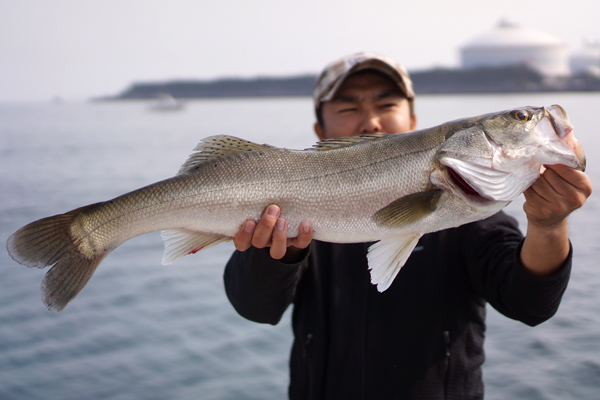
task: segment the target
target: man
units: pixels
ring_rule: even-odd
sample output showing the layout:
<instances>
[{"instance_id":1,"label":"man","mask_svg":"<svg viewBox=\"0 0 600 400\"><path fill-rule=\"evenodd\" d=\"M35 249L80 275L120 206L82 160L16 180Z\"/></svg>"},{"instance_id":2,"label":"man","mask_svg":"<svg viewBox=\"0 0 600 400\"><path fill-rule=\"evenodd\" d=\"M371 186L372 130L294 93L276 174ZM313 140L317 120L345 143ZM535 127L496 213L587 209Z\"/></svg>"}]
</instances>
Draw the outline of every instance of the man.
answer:
<instances>
[{"instance_id":1,"label":"man","mask_svg":"<svg viewBox=\"0 0 600 400\"><path fill-rule=\"evenodd\" d=\"M234 239L237 250L225 268L225 286L230 301L241 315L253 321L276 324L288 306L294 303L293 326L295 338L290 361L291 379L289 393L291 399L483 399L481 368L484 359L485 303L489 302L503 314L533 326L546 320L556 312L569 278L572 254L567 229L567 215L582 205L591 193L591 182L584 173L562 166L550 166L525 194L526 200L524 207L528 220L527 237L523 238L514 220L501 212L487 219L456 228L424 235L389 289L381 294L370 284L366 255L370 243L338 244L313 241L310 224L303 223L297 238L288 239L286 222L277 205L269 206L258 223L246 221ZM314 128L320 139L375 133L397 133L412 131L416 125L412 84L405 70L388 58L370 53L361 53L346 57L327 66L317 81L314 93L317 122Z\"/></svg>"}]
</instances>

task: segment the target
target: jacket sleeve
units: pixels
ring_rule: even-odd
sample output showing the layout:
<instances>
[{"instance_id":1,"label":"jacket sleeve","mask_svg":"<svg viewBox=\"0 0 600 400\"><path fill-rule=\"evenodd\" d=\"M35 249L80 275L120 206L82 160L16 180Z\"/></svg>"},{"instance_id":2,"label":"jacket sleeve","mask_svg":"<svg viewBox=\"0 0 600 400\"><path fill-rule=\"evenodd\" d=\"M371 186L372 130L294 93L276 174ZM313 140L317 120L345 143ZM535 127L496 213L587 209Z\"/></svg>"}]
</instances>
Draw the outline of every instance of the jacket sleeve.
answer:
<instances>
[{"instance_id":1,"label":"jacket sleeve","mask_svg":"<svg viewBox=\"0 0 600 400\"><path fill-rule=\"evenodd\" d=\"M532 327L547 320L556 313L569 280L572 260L572 246L566 260L560 269L551 275L537 278L526 271L520 261L520 253L523 242L523 238L514 219L501 212L492 217L467 226L463 242L467 259L469 279L473 288L498 311L507 317L518 320Z\"/></svg>"},{"instance_id":2,"label":"jacket sleeve","mask_svg":"<svg viewBox=\"0 0 600 400\"><path fill-rule=\"evenodd\" d=\"M226 266L224 274L224 281L226 293L231 303L237 312L246 319L261 323L277 324L280 320L288 306L292 303L297 285L299 281L303 268L307 263L307 257L310 247L301 254L301 261L295 264L285 264L271 258L268 249L259 249L252 247L244 252L235 251Z\"/></svg>"}]
</instances>

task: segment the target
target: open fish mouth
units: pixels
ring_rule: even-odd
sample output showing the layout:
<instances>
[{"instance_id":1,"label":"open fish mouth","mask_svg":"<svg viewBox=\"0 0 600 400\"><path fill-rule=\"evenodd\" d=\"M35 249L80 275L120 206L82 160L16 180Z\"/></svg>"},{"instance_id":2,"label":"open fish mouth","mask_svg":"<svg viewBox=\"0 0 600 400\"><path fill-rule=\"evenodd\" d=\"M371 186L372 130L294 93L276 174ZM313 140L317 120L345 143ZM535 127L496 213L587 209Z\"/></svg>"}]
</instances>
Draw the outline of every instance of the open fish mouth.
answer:
<instances>
[{"instance_id":1,"label":"open fish mouth","mask_svg":"<svg viewBox=\"0 0 600 400\"><path fill-rule=\"evenodd\" d=\"M553 127L556 134L562 139L573 131L573 127L568 118L566 111L559 105L553 105L546 108L545 113Z\"/></svg>"},{"instance_id":2,"label":"open fish mouth","mask_svg":"<svg viewBox=\"0 0 600 400\"><path fill-rule=\"evenodd\" d=\"M544 142L537 150L532 160L540 164L563 164L585 172L586 160L582 146L574 136L574 130L565 111L559 104L544 108L544 115L540 120L535 129L538 135L542 137Z\"/></svg>"},{"instance_id":3,"label":"open fish mouth","mask_svg":"<svg viewBox=\"0 0 600 400\"><path fill-rule=\"evenodd\" d=\"M574 131L566 112L560 105L553 105L546 108L545 111L546 116L557 135L561 138L561 142L565 144L572 149L577 159L581 163L577 166L573 167L585 171L586 165L586 158L582 147L578 140L574 136Z\"/></svg>"}]
</instances>

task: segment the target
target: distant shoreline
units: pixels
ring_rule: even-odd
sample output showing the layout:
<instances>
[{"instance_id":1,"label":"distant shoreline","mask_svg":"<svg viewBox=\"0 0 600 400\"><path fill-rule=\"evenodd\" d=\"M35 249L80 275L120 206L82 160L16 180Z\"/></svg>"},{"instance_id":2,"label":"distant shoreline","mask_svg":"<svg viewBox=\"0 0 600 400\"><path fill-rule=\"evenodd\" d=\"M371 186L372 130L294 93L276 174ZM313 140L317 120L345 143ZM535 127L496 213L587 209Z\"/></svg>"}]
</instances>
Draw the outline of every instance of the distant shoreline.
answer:
<instances>
[{"instance_id":1,"label":"distant shoreline","mask_svg":"<svg viewBox=\"0 0 600 400\"><path fill-rule=\"evenodd\" d=\"M485 68L468 70L462 69L437 69L410 72L416 94L464 94L487 93L528 93L551 92L585 92L600 91L600 77L587 75L548 78L524 66L513 66L501 68ZM177 99L262 97L282 97L311 96L316 75L303 75L280 78L266 77L246 79L191 80L181 80L162 82L153 82L135 83L117 95L93 98L94 101L110 101L155 99L162 94L167 94Z\"/></svg>"}]
</instances>

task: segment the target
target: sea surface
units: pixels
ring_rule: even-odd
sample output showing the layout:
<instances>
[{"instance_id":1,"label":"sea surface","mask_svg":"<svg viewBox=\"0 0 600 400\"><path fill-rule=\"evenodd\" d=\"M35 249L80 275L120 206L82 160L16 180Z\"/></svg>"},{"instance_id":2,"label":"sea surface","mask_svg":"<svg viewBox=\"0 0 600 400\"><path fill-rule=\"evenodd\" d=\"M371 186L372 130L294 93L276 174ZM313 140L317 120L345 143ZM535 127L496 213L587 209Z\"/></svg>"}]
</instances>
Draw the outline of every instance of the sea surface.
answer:
<instances>
[{"instance_id":1,"label":"sea surface","mask_svg":"<svg viewBox=\"0 0 600 400\"><path fill-rule=\"evenodd\" d=\"M59 315L46 310L41 301L40 284L46 271L20 266L9 257L3 246L0 252L0 399L57 400L85 399L144 400L184 399L263 400L287 398L288 357L292 339L289 311L277 326L255 324L237 315L225 297L222 279L223 267L234 247L229 242L183 258L168 266L161 265L163 246L158 232L131 239L106 258L82 293ZM293 98L192 100L179 112L151 112L146 102L94 103L81 102L43 103L0 103L0 239L4 244L11 233L34 220L107 199L174 175L201 138L211 135L226 134L289 148L308 148L314 143L312 102L309 97ZM598 230L600 219L600 196L593 195L582 209L572 214L570 227L575 269L557 316L533 329L501 315L489 306L484 375L487 399L600 399L600 244ZM533 95L452 95L422 96L417 100L418 127L424 128L458 118L527 105L561 104L568 111L588 158L588 175L600 190L600 170L596 162L600 157L600 94L557 93ZM506 209L526 228L521 197Z\"/></svg>"}]
</instances>

